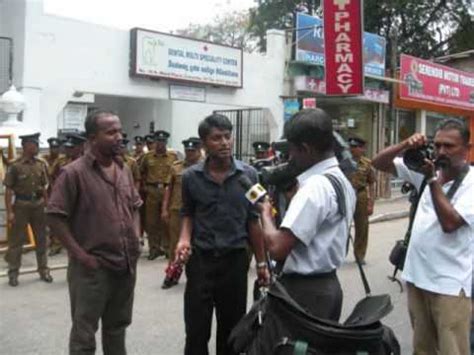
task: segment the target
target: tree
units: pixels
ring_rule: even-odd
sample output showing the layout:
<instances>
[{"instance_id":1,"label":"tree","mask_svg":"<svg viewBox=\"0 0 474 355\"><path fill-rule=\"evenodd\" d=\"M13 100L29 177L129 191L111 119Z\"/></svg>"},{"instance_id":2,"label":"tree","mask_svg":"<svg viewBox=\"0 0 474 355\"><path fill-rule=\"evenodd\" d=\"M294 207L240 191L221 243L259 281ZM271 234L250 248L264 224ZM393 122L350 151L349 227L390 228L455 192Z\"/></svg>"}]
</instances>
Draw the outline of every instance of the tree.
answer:
<instances>
[{"instance_id":1,"label":"tree","mask_svg":"<svg viewBox=\"0 0 474 355\"><path fill-rule=\"evenodd\" d=\"M249 19L250 19L248 11L235 11L221 15L216 16L211 24L206 24L202 25L198 24L190 24L187 28L178 30L174 33L184 36L236 47L242 47L244 51L251 52L255 50L258 45L249 32Z\"/></svg>"},{"instance_id":2,"label":"tree","mask_svg":"<svg viewBox=\"0 0 474 355\"><path fill-rule=\"evenodd\" d=\"M429 58L474 48L473 23L472 15L470 13L472 0L364 0L364 26L366 31L379 34L387 39L387 58L390 58L391 40L395 34L397 38L397 53L405 53L424 58ZM265 33L268 28L287 29L292 27L295 8L304 4L310 14L319 14L320 10L321 0L304 1L292 0L259 0L258 7L250 10L250 33L257 38L260 50L265 50Z\"/></svg>"}]
</instances>

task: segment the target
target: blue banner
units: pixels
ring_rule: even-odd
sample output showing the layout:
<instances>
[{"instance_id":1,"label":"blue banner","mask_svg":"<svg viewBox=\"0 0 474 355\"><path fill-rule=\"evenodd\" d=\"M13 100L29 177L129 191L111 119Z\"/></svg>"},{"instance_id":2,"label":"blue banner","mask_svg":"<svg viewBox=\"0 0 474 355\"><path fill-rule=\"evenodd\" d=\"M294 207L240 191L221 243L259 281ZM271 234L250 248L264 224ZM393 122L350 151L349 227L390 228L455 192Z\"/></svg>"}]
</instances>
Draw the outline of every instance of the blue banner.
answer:
<instances>
[{"instance_id":1,"label":"blue banner","mask_svg":"<svg viewBox=\"0 0 474 355\"><path fill-rule=\"evenodd\" d=\"M295 60L298 61L324 66L324 38L323 23L320 18L301 13L297 13L296 22L296 41ZM375 34L364 32L363 42L364 48L364 73L367 75L384 76L385 72L386 42L385 38Z\"/></svg>"},{"instance_id":2,"label":"blue banner","mask_svg":"<svg viewBox=\"0 0 474 355\"><path fill-rule=\"evenodd\" d=\"M284 122L288 121L293 115L299 111L299 104L298 99L285 99L284 102Z\"/></svg>"}]
</instances>

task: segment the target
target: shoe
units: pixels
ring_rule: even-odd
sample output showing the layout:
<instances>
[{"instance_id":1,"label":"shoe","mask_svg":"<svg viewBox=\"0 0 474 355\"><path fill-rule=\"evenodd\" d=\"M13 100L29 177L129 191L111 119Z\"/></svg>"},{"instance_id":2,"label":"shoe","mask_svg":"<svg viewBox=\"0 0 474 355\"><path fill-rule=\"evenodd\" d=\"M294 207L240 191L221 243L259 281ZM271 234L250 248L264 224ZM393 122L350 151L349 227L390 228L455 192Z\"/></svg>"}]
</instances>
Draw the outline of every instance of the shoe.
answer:
<instances>
[{"instance_id":1,"label":"shoe","mask_svg":"<svg viewBox=\"0 0 474 355\"><path fill-rule=\"evenodd\" d=\"M163 289L168 289L178 284L178 282L177 280L173 280L165 278L161 287Z\"/></svg>"},{"instance_id":2,"label":"shoe","mask_svg":"<svg viewBox=\"0 0 474 355\"><path fill-rule=\"evenodd\" d=\"M147 259L151 261L157 258L158 258L159 255L157 251L151 251L149 254Z\"/></svg>"},{"instance_id":3,"label":"shoe","mask_svg":"<svg viewBox=\"0 0 474 355\"><path fill-rule=\"evenodd\" d=\"M50 271L45 271L40 273L40 280L41 280L47 283L52 283L53 281L53 279L49 272Z\"/></svg>"},{"instance_id":4,"label":"shoe","mask_svg":"<svg viewBox=\"0 0 474 355\"><path fill-rule=\"evenodd\" d=\"M53 248L55 249L50 249L50 250L48 254L49 257L51 257L61 253L61 248Z\"/></svg>"},{"instance_id":5,"label":"shoe","mask_svg":"<svg viewBox=\"0 0 474 355\"><path fill-rule=\"evenodd\" d=\"M12 287L14 287L18 286L18 276L16 275L10 275L9 278L8 284Z\"/></svg>"}]
</instances>

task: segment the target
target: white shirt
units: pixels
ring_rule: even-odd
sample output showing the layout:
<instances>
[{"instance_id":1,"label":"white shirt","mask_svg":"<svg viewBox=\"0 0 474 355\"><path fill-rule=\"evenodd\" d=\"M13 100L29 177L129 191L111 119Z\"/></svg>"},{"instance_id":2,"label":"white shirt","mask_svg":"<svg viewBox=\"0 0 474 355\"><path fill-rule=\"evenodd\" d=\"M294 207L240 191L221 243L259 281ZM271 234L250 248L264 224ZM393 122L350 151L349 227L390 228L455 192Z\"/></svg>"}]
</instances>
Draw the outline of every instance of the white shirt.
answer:
<instances>
[{"instance_id":1,"label":"white shirt","mask_svg":"<svg viewBox=\"0 0 474 355\"><path fill-rule=\"evenodd\" d=\"M329 272L337 268L342 264L346 254L347 239L349 234L348 226L350 226L355 208L356 197L353 187L340 169L336 158L330 158L316 164L298 176L299 189L291 201L281 226L290 230L297 237L297 242L285 261L282 273L312 274ZM347 214L345 220L338 212L337 195L329 179L322 174L329 173L337 177L343 186L344 191Z\"/></svg>"},{"instance_id":2,"label":"white shirt","mask_svg":"<svg viewBox=\"0 0 474 355\"><path fill-rule=\"evenodd\" d=\"M419 288L439 294L458 296L462 289L469 298L471 294L473 261L474 215L474 172L471 168L451 200L453 206L466 223L451 234L443 232L434 208L429 185L425 188L420 200L413 225L411 236L402 278L407 281L412 283ZM399 177L411 183L419 190L423 179L423 175L408 169L401 158L395 158L394 163ZM446 195L454 180L441 186Z\"/></svg>"}]
</instances>

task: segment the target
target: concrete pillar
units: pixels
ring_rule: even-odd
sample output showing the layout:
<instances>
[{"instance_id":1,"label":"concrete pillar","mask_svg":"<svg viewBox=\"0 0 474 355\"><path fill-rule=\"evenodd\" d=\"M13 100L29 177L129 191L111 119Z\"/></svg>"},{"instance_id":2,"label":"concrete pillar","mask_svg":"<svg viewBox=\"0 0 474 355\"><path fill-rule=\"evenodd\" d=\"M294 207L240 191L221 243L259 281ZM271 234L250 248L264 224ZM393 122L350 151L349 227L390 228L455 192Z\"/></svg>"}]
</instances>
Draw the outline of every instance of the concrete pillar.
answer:
<instances>
[{"instance_id":1,"label":"concrete pillar","mask_svg":"<svg viewBox=\"0 0 474 355\"><path fill-rule=\"evenodd\" d=\"M416 113L416 131L417 133L426 134L426 111L424 110L417 110Z\"/></svg>"},{"instance_id":2,"label":"concrete pillar","mask_svg":"<svg viewBox=\"0 0 474 355\"><path fill-rule=\"evenodd\" d=\"M276 97L284 95L284 82L286 73L287 47L286 32L281 30L271 29L266 32L267 38L267 49L266 56L268 59L272 59L272 67L275 68L275 77L278 77L279 88L267 88L264 90L271 90ZM282 135L284 121L283 120L283 103L282 99L279 103L269 107L269 114L266 114L270 127L271 140L276 140ZM263 82L262 85L266 85Z\"/></svg>"}]
</instances>

